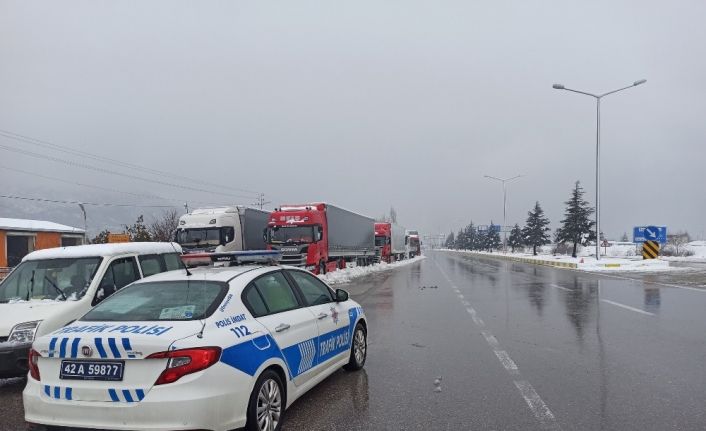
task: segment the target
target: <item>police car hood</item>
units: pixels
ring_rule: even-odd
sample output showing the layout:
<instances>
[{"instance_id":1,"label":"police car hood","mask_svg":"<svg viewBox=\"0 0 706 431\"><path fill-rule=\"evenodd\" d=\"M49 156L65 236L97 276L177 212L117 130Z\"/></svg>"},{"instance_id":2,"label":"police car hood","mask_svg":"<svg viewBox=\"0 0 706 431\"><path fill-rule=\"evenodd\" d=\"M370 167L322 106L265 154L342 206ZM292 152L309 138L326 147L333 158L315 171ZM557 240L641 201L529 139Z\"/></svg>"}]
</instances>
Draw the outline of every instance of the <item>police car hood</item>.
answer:
<instances>
[{"instance_id":1,"label":"police car hood","mask_svg":"<svg viewBox=\"0 0 706 431\"><path fill-rule=\"evenodd\" d=\"M142 359L152 354L167 351L175 341L192 336L200 332L202 327L201 321L144 321L122 322L100 322L78 321L35 340L33 347L41 356L66 359L78 358L111 359Z\"/></svg>"},{"instance_id":2,"label":"police car hood","mask_svg":"<svg viewBox=\"0 0 706 431\"><path fill-rule=\"evenodd\" d=\"M29 301L16 301L8 303L0 303L0 337L8 336L11 330L16 324L25 322L46 320L46 318L62 311L75 305L75 301L36 300L35 300Z\"/></svg>"}]
</instances>

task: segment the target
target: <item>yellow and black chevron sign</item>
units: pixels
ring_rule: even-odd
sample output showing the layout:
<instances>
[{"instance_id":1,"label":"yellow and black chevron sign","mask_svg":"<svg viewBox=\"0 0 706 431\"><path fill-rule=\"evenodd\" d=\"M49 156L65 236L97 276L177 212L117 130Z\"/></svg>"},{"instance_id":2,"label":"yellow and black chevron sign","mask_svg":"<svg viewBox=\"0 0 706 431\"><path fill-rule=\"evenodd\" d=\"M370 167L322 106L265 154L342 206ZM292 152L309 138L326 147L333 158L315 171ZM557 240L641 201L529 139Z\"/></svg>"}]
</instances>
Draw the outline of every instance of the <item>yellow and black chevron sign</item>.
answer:
<instances>
[{"instance_id":1,"label":"yellow and black chevron sign","mask_svg":"<svg viewBox=\"0 0 706 431\"><path fill-rule=\"evenodd\" d=\"M658 242L654 241L647 241L643 243L642 253L643 259L654 259L659 256L660 246Z\"/></svg>"}]
</instances>

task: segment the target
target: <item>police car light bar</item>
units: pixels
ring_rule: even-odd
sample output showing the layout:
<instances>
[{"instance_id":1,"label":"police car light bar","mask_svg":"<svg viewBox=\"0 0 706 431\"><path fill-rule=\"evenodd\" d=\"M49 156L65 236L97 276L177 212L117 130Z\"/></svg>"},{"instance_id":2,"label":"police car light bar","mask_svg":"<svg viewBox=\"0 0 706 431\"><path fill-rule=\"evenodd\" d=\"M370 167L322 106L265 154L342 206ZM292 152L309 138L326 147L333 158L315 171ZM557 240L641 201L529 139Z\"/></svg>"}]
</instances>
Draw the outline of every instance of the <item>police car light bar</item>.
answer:
<instances>
[{"instance_id":1,"label":"police car light bar","mask_svg":"<svg viewBox=\"0 0 706 431\"><path fill-rule=\"evenodd\" d=\"M209 258L213 263L220 262L227 262L236 265L240 265L250 263L278 263L282 257L282 252L275 250L255 250L253 251L214 252L212 253L199 253L185 254L181 255L181 259L185 261L196 259L202 259Z\"/></svg>"}]
</instances>

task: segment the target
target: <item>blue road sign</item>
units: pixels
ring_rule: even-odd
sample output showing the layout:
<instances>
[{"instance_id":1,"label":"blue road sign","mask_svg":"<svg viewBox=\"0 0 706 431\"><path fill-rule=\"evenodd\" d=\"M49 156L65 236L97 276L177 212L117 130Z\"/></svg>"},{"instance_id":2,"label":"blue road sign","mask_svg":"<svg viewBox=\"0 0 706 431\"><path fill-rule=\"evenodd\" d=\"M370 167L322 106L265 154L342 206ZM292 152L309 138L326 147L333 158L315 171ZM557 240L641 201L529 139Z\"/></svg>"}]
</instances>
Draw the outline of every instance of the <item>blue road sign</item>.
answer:
<instances>
[{"instance_id":1,"label":"blue road sign","mask_svg":"<svg viewBox=\"0 0 706 431\"><path fill-rule=\"evenodd\" d=\"M643 243L647 241L656 241L663 245L667 243L667 226L639 226L634 228L633 235L633 242L638 243Z\"/></svg>"}]
</instances>

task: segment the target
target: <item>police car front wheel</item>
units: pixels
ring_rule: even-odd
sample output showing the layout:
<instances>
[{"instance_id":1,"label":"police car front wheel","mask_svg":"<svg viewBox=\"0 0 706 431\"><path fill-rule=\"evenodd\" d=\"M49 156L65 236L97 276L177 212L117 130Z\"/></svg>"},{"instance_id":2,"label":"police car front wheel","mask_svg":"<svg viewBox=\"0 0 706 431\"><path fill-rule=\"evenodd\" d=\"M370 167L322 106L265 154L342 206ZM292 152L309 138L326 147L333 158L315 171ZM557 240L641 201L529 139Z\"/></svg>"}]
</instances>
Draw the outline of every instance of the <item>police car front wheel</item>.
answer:
<instances>
[{"instance_id":1,"label":"police car front wheel","mask_svg":"<svg viewBox=\"0 0 706 431\"><path fill-rule=\"evenodd\" d=\"M282 381L277 373L270 369L268 369L260 375L251 394L247 414L247 421L246 430L251 431L276 431L280 430L283 419L285 406L285 401Z\"/></svg>"},{"instance_id":2,"label":"police car front wheel","mask_svg":"<svg viewBox=\"0 0 706 431\"><path fill-rule=\"evenodd\" d=\"M355 328L352 343L349 362L343 367L349 371L356 371L362 369L366 361L367 355L367 333L364 326L360 323L358 323Z\"/></svg>"}]
</instances>

